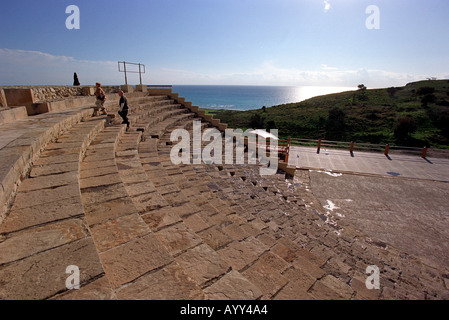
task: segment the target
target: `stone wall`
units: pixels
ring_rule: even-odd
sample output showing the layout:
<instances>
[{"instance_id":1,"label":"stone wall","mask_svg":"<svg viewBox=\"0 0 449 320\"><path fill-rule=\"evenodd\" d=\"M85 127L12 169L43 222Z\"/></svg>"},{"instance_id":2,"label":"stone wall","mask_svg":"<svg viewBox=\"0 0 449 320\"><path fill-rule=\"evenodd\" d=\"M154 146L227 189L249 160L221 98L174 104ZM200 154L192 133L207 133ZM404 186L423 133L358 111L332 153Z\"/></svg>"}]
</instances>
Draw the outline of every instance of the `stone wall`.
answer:
<instances>
[{"instance_id":1,"label":"stone wall","mask_svg":"<svg viewBox=\"0 0 449 320\"><path fill-rule=\"evenodd\" d=\"M78 96L83 96L83 87L38 87L32 89L34 101L37 103L47 101L56 100L69 97Z\"/></svg>"},{"instance_id":2,"label":"stone wall","mask_svg":"<svg viewBox=\"0 0 449 320\"><path fill-rule=\"evenodd\" d=\"M95 90L95 86L28 86L9 86L7 87L0 88L0 94L3 93L3 89L9 90L14 89L21 90L26 89L31 90L32 99L31 103L40 103L44 102L64 99L72 97L83 96L92 96ZM107 94L116 93L120 90L120 86L104 86L103 89ZM5 96L2 94L0 96L0 107L5 107L7 103L6 99L1 99Z\"/></svg>"},{"instance_id":3,"label":"stone wall","mask_svg":"<svg viewBox=\"0 0 449 320\"><path fill-rule=\"evenodd\" d=\"M88 87L84 86L80 87L72 86L67 86L63 87L39 87L33 88L34 101L37 102L49 101L62 99L70 97L83 96L88 96L92 95L95 90L95 86L90 86ZM117 86L105 86L102 87L106 94L117 93L120 88Z\"/></svg>"}]
</instances>

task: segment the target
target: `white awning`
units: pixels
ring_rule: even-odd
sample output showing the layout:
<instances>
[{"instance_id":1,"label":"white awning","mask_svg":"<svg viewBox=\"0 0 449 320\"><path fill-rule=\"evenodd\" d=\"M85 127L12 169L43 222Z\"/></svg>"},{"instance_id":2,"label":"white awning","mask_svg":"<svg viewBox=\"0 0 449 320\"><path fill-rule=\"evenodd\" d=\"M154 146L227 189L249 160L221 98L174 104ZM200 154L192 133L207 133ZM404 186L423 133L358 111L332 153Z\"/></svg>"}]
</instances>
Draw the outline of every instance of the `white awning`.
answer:
<instances>
[{"instance_id":1,"label":"white awning","mask_svg":"<svg viewBox=\"0 0 449 320\"><path fill-rule=\"evenodd\" d=\"M267 139L268 138L272 139L279 140L276 136L266 131L261 129L257 129L249 132L250 134L254 134L258 135Z\"/></svg>"}]
</instances>

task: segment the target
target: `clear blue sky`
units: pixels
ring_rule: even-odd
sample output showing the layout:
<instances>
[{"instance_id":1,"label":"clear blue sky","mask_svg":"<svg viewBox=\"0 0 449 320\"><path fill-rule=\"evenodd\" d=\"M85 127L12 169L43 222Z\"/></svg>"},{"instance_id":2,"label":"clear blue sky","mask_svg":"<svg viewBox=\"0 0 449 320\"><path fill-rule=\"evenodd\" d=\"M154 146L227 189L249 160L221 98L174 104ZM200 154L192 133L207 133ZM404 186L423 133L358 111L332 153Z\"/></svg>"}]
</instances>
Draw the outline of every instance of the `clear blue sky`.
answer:
<instances>
[{"instance_id":1,"label":"clear blue sky","mask_svg":"<svg viewBox=\"0 0 449 320\"><path fill-rule=\"evenodd\" d=\"M108 84L124 84L124 76L118 72L117 61L141 62L147 66L147 72L143 78L144 84L218 84L355 86L362 82L368 87L404 85L408 82L428 77L449 78L449 0L443 0L181 0L129 0L125 1L107 0L36 0L3 1L0 16L0 85L31 84L53 84L70 85L73 81L73 72L77 72L82 84L91 84L98 80ZM80 30L66 29L66 19L70 16L65 12L68 5L77 5L80 10ZM370 5L378 6L380 29L367 29L365 22L370 16L365 9ZM129 82L136 85L139 81L137 75L130 75Z\"/></svg>"}]
</instances>

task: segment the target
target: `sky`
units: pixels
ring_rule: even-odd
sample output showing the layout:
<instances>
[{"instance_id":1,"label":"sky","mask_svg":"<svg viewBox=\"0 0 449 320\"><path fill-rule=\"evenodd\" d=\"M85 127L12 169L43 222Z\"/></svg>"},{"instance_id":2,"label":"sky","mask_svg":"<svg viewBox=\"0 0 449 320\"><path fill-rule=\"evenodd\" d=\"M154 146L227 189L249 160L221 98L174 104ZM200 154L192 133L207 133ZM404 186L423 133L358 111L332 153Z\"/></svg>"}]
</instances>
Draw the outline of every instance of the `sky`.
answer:
<instances>
[{"instance_id":1,"label":"sky","mask_svg":"<svg viewBox=\"0 0 449 320\"><path fill-rule=\"evenodd\" d=\"M291 86L356 86L363 83L369 88L397 86L431 77L449 79L449 0L180 0L32 0L3 1L0 13L0 85L72 85L75 71L82 85L92 85L97 81L111 85L125 84L124 74L119 72L118 60L144 64L147 70L142 76L143 85L268 85ZM139 84L139 74L128 74L128 84ZM79 20L73 10L66 11L70 5L79 8Z\"/></svg>"}]
</instances>

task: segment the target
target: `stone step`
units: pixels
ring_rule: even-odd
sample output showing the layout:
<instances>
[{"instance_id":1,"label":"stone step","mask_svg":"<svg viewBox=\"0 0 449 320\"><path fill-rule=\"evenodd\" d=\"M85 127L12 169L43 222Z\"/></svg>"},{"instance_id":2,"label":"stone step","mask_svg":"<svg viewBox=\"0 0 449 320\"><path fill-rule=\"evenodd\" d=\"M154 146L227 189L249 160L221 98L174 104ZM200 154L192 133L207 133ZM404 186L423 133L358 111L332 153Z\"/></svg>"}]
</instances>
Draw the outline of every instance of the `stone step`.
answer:
<instances>
[{"instance_id":1,"label":"stone step","mask_svg":"<svg viewBox=\"0 0 449 320\"><path fill-rule=\"evenodd\" d=\"M0 126L1 145L0 154L0 223L5 217L13 200L14 195L20 183L27 175L33 163L39 156L41 152L50 141L83 119L87 119L90 113L90 109L77 109L59 113L50 113L39 115Z\"/></svg>"},{"instance_id":2,"label":"stone step","mask_svg":"<svg viewBox=\"0 0 449 320\"><path fill-rule=\"evenodd\" d=\"M79 179L79 170L80 162L91 140L104 129L105 119L91 119L75 125L58 138L59 141L50 143L35 163L29 178L25 179L19 187L14 203L4 223L0 225L0 232L2 239L0 243L0 278L3 284L0 290L0 296L5 299L47 299L67 290L66 280L69 275L65 273L68 266L76 265L82 272L81 281L83 285L101 278L104 272L84 218L84 212L81 201ZM60 161L52 162L59 157Z\"/></svg>"},{"instance_id":3,"label":"stone step","mask_svg":"<svg viewBox=\"0 0 449 320\"><path fill-rule=\"evenodd\" d=\"M302 170L290 178L282 171L270 176L259 176L260 165L236 164L173 164L170 159L171 143L170 136L174 129L186 129L191 134L194 115L163 95L154 100L139 95L130 99L135 107L130 115L132 124L142 130L125 132L124 125L105 126L106 117L94 118L84 122L65 120L54 115L38 116L34 122L17 121L13 129L6 124L0 125L0 146L11 148L0 161L3 169L10 163L35 163L18 188L14 203L5 221L0 227L0 299L234 299L254 300L269 299L283 300L302 299L362 299L447 298L447 284L437 269L396 249L375 246L372 241L346 223L339 226L310 190L308 171ZM367 265L378 265L381 272L381 290L368 290L365 285ZM81 272L81 290L67 290L65 283L67 278L66 267L77 265ZM27 156L23 153L30 148L39 151ZM203 122L202 131L215 124ZM210 143L203 141L201 148ZM76 116L68 112L65 117Z\"/></svg>"},{"instance_id":4,"label":"stone step","mask_svg":"<svg viewBox=\"0 0 449 320\"><path fill-rule=\"evenodd\" d=\"M205 295L198 286L189 278L181 275L180 267L142 218L141 214L149 207L165 206L162 197L158 200L154 189L141 167L137 152L137 145L140 140L141 132L124 133L117 129L110 132L110 136L117 137L116 143L108 143L109 147L97 148L100 144L88 150L83 166L88 165L88 169L82 171L81 189L86 216L88 223L107 277L119 299L154 299L163 297L165 299L194 297L201 298ZM88 163L95 161L109 161L111 153L115 153L116 164L104 175L99 175ZM163 277L170 283L170 287L161 287L159 291L145 287L146 283L154 281L159 277ZM168 271L162 274L156 270L161 268ZM146 202L145 198L152 199Z\"/></svg>"},{"instance_id":5,"label":"stone step","mask_svg":"<svg viewBox=\"0 0 449 320\"><path fill-rule=\"evenodd\" d=\"M217 168L213 166L203 165L196 167L201 173L196 180L192 174L185 173L196 170L187 168L180 169L176 166L172 166L167 162L159 161L158 170L148 171L151 180L151 174L160 178L161 170L166 170L163 180L172 179L181 192L186 192L189 198L195 198L199 211L192 214L187 214L183 220L193 230L226 261L244 278L247 284L257 288L261 297L282 299L291 298L313 298L316 293L313 285L326 274L321 267L325 262L320 259L294 242L287 239L284 235L280 237L276 235L280 229L274 219L276 215L264 217L265 221L259 218L256 210L254 215L241 214L238 210L245 211L243 207L234 205L252 200L251 196L259 195L258 200L263 202L259 205L268 208L273 204L271 210L277 209L279 204L272 203L288 201L283 197L279 197L260 187L263 182L254 183L255 176L248 176L246 170L242 170L240 174L245 180L238 179L237 186L225 181L234 179L226 170L233 170L235 176L237 169L233 166ZM248 198L237 201L229 200L222 196L230 191L242 193ZM166 154L171 147L161 142L157 154ZM154 223L161 221L163 227L167 221L171 221L166 213L161 213L166 219L158 217ZM210 287L211 292L217 292L215 285ZM261 197L261 193L266 193L265 197ZM285 176L281 181L285 184ZM279 182L279 178L271 182ZM163 234L168 237L169 232ZM242 182L246 187L242 188ZM352 294L350 287L348 291Z\"/></svg>"}]
</instances>

